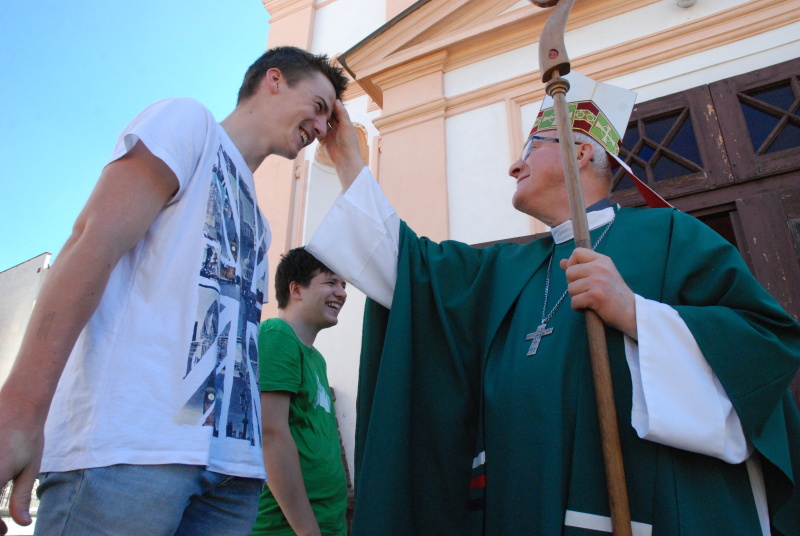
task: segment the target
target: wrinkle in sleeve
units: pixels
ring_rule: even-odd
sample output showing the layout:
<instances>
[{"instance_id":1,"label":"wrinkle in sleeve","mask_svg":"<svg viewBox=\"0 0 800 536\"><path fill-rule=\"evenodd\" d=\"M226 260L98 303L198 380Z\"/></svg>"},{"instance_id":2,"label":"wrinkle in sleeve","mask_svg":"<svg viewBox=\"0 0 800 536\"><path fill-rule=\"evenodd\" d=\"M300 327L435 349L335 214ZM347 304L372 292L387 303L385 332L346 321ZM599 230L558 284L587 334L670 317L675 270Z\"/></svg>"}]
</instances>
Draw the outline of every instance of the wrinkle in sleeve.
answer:
<instances>
[{"instance_id":1,"label":"wrinkle in sleeve","mask_svg":"<svg viewBox=\"0 0 800 536\"><path fill-rule=\"evenodd\" d=\"M397 266L400 220L366 166L364 167L352 185L337 199L308 243L305 248L332 270L368 296L385 307L390 308L397 278Z\"/></svg>"},{"instance_id":2,"label":"wrinkle in sleeve","mask_svg":"<svg viewBox=\"0 0 800 536\"><path fill-rule=\"evenodd\" d=\"M261 329L259 336L258 343L260 378L260 388L261 392L278 391L284 391L295 393L299 391L302 381L301 363L300 358L302 350L298 347L298 343L285 333L275 329Z\"/></svg>"},{"instance_id":3,"label":"wrinkle in sleeve","mask_svg":"<svg viewBox=\"0 0 800 536\"><path fill-rule=\"evenodd\" d=\"M144 144L151 153L165 163L174 173L180 184L179 191L170 202L174 202L179 199L199 163L214 118L203 105L194 99L182 98L161 100L150 105L128 124L120 134L109 162L113 162L126 154L140 141Z\"/></svg>"},{"instance_id":4,"label":"wrinkle in sleeve","mask_svg":"<svg viewBox=\"0 0 800 536\"><path fill-rule=\"evenodd\" d=\"M674 229L667 271L672 275L664 290L669 299L661 300L672 304L691 331L706 360L719 379L735 408L749 439L760 449L757 439L787 391L800 363L800 327L755 279L734 247L706 226L687 215L677 212L673 215ZM689 261L685 252L692 252Z\"/></svg>"},{"instance_id":5,"label":"wrinkle in sleeve","mask_svg":"<svg viewBox=\"0 0 800 536\"><path fill-rule=\"evenodd\" d=\"M631 373L633 388L632 424L639 437L665 445L715 457L730 463L740 463L748 457L751 449L745 437L740 420L720 382L705 359L691 332L675 309L665 304L645 299L636 295L636 308L639 343L625 336L626 356Z\"/></svg>"}]
</instances>

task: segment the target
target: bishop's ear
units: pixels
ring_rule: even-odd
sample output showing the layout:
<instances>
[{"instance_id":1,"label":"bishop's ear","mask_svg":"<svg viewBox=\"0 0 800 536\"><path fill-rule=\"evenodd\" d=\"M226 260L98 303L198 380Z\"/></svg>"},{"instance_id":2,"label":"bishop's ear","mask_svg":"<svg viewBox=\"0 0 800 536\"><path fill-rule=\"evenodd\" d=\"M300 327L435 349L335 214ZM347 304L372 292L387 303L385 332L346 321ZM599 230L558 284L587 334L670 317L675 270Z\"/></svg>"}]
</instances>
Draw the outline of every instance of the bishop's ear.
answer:
<instances>
[{"instance_id":1,"label":"bishop's ear","mask_svg":"<svg viewBox=\"0 0 800 536\"><path fill-rule=\"evenodd\" d=\"M594 161L594 156L595 148L593 144L589 143L581 143L580 145L576 145L576 156L580 166L589 165L587 164Z\"/></svg>"}]
</instances>

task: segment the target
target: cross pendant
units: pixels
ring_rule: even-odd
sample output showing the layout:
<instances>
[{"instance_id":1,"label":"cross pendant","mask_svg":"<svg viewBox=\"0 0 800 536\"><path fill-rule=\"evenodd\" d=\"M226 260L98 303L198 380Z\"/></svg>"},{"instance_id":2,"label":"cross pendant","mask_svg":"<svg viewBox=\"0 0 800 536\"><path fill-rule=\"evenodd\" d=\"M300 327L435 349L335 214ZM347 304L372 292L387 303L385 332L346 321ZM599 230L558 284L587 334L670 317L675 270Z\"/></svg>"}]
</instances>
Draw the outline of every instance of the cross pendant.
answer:
<instances>
[{"instance_id":1,"label":"cross pendant","mask_svg":"<svg viewBox=\"0 0 800 536\"><path fill-rule=\"evenodd\" d=\"M542 338L542 337L550 334L553 332L553 328L546 328L546 323L544 323L539 326L535 332L531 333L526 336L526 341L531 340L532 342L527 354L527 356L535 355L537 351Z\"/></svg>"}]
</instances>

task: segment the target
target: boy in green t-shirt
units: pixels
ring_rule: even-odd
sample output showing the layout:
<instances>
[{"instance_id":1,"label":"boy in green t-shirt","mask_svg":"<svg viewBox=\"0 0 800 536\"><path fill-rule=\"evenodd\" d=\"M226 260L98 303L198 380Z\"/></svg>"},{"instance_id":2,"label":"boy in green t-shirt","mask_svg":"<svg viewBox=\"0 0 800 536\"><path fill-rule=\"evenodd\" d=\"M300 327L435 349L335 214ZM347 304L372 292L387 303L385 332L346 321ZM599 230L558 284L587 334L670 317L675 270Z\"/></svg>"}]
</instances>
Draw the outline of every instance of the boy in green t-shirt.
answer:
<instances>
[{"instance_id":1,"label":"boy in green t-shirt","mask_svg":"<svg viewBox=\"0 0 800 536\"><path fill-rule=\"evenodd\" d=\"M324 357L312 346L319 330L337 325L339 312L346 301L346 282L302 248L295 248L283 256L277 268L275 286L280 316L262 322L259 329L259 348L264 460L267 474L267 486L261 496L258 517L251 535L346 535L346 512L347 490L336 420L328 382Z\"/></svg>"}]
</instances>

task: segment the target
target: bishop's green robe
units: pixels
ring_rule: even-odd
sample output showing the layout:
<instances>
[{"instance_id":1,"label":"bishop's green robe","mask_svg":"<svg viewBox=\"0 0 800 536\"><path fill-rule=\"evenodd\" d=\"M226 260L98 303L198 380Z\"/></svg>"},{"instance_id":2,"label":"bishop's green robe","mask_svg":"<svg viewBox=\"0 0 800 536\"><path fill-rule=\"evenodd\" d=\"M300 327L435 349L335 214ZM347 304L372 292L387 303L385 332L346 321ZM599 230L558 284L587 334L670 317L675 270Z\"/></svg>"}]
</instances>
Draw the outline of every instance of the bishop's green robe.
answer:
<instances>
[{"instance_id":1,"label":"bishop's green robe","mask_svg":"<svg viewBox=\"0 0 800 536\"><path fill-rule=\"evenodd\" d=\"M548 255L555 249L548 312L565 289L566 280L556 261L569 255L574 241L556 246L550 236L527 245L499 244L480 250L455 242L436 243L417 236L402 223L397 281L391 311L369 301L366 311L360 373L356 443L356 499L353 534L358 536L427 535L585 535L601 533L564 525L566 512L609 516L591 372L583 315L570 309L568 296L547 325L555 330L543 339L536 355L529 357L526 336L540 324ZM747 436L760 454L774 534L800 535L800 416L787 390L800 362L800 328L749 273L736 249L695 219L672 209L622 209L597 251L612 258L625 281L637 295L674 306L687 325L734 405ZM652 535L761 535L746 466L639 439L631 425L631 381L620 331L606 329L632 521L652 526ZM485 463L476 475L472 462L485 450ZM592 232L593 243L605 226Z\"/></svg>"}]
</instances>

